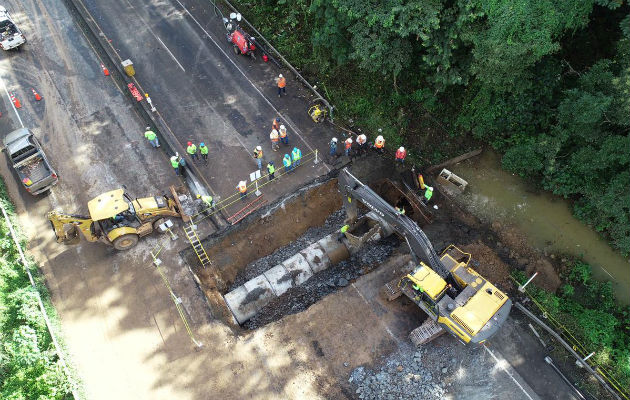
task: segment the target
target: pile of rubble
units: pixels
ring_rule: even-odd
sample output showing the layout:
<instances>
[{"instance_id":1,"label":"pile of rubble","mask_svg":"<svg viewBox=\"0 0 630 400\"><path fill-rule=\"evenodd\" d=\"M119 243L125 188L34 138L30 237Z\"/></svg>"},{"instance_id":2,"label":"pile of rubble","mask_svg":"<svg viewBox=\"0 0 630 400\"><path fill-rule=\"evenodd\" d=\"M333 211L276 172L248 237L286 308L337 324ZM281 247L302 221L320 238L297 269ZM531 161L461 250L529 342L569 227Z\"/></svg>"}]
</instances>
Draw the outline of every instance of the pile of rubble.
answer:
<instances>
[{"instance_id":1,"label":"pile of rubble","mask_svg":"<svg viewBox=\"0 0 630 400\"><path fill-rule=\"evenodd\" d=\"M452 373L456 362L455 358L443 358L450 355L448 350L439 355L435 354L436 348L428 348L415 349L410 345L403 345L397 352L388 357L387 361L377 370L368 369L362 366L355 369L348 380L354 389L357 397L363 400L383 400L443 399L449 391L450 383L445 382L445 375ZM437 364L434 360L437 355L440 360Z\"/></svg>"}]
</instances>

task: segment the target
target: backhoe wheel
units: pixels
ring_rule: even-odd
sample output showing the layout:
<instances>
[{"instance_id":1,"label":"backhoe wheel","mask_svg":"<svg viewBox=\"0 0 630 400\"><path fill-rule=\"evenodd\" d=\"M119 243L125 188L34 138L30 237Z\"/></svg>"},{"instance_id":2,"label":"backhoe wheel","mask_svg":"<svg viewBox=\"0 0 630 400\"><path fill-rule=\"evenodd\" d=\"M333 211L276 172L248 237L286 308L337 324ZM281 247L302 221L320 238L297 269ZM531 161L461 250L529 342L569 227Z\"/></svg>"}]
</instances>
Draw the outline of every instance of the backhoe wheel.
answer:
<instances>
[{"instance_id":1,"label":"backhoe wheel","mask_svg":"<svg viewBox=\"0 0 630 400\"><path fill-rule=\"evenodd\" d=\"M113 245L117 250L122 251L127 250L135 246L138 242L139 238L137 234L126 234L117 238L113 241Z\"/></svg>"}]
</instances>

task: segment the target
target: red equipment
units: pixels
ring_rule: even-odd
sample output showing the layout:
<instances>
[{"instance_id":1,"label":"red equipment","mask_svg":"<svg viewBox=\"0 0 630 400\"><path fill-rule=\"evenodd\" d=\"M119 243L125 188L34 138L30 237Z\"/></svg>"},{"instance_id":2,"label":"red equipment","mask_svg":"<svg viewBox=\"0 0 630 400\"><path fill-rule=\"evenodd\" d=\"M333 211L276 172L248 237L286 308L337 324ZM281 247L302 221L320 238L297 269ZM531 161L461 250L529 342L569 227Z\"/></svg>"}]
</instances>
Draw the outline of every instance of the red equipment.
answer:
<instances>
[{"instance_id":1,"label":"red equipment","mask_svg":"<svg viewBox=\"0 0 630 400\"><path fill-rule=\"evenodd\" d=\"M238 26L233 32L227 34L228 41L232 43L234 50L235 54L239 54L248 55L255 59L255 49L256 51L255 39L246 33Z\"/></svg>"}]
</instances>

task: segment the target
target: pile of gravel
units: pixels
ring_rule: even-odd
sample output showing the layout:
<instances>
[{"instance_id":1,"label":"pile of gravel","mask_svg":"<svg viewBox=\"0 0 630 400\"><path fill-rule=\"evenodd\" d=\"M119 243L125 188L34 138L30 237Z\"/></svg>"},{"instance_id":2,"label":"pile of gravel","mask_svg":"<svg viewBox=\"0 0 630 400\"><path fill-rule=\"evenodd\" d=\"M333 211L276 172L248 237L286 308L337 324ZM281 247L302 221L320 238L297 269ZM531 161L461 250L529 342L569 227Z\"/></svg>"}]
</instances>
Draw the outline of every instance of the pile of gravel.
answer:
<instances>
[{"instance_id":1,"label":"pile of gravel","mask_svg":"<svg viewBox=\"0 0 630 400\"><path fill-rule=\"evenodd\" d=\"M248 329L255 329L282 318L286 315L301 312L327 295L336 291L340 288L347 286L355 279L383 263L392 253L400 243L399 239L394 235L387 238L365 246L349 259L332 266L314 275L301 285L290 289L280 296L275 298L242 326Z\"/></svg>"},{"instance_id":2,"label":"pile of gravel","mask_svg":"<svg viewBox=\"0 0 630 400\"><path fill-rule=\"evenodd\" d=\"M323 225L318 227L311 227L301 236L287 245L277 249L271 254L256 260L249 264L239 272L228 291L233 290L253 278L265 272L272 267L281 263L307 247L313 243L334 232L342 226L346 216L345 210L342 208L329 215Z\"/></svg>"},{"instance_id":3,"label":"pile of gravel","mask_svg":"<svg viewBox=\"0 0 630 400\"><path fill-rule=\"evenodd\" d=\"M444 375L449 373L453 368L448 366L435 365L431 362L427 362L427 366L423 364L423 356L427 356L427 349L416 349L401 350L396 353L378 370L368 369L362 366L355 369L352 373L348 381L356 388L355 392L358 398L364 400L419 400L444 399L448 390L447 385L443 380ZM450 362L455 363L454 358Z\"/></svg>"}]
</instances>

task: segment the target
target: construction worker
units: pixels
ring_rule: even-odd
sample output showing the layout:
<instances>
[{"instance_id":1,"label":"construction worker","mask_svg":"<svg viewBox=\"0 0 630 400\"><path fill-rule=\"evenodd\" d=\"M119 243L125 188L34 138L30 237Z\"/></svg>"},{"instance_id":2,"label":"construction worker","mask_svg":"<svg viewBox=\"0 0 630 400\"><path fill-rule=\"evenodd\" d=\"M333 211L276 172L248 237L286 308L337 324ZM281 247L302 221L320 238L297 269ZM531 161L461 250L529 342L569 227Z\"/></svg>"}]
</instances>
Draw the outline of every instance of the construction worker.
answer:
<instances>
[{"instance_id":1,"label":"construction worker","mask_svg":"<svg viewBox=\"0 0 630 400\"><path fill-rule=\"evenodd\" d=\"M272 124L272 129L279 130L280 128L280 124L279 117L278 119L277 117L273 119Z\"/></svg>"},{"instance_id":2,"label":"construction worker","mask_svg":"<svg viewBox=\"0 0 630 400\"><path fill-rule=\"evenodd\" d=\"M179 167L179 158L177 152L175 156L170 157L170 160L172 168L174 169L177 176L181 175L180 174Z\"/></svg>"},{"instance_id":3,"label":"construction worker","mask_svg":"<svg viewBox=\"0 0 630 400\"><path fill-rule=\"evenodd\" d=\"M427 185L426 184L426 188L424 196L424 203L427 204L428 204L432 197L433 193L433 188Z\"/></svg>"},{"instance_id":4,"label":"construction worker","mask_svg":"<svg viewBox=\"0 0 630 400\"><path fill-rule=\"evenodd\" d=\"M207 166L208 162L208 154L209 150L207 146L206 146L204 142L201 142L199 148L201 156L204 161L204 162Z\"/></svg>"},{"instance_id":5,"label":"construction worker","mask_svg":"<svg viewBox=\"0 0 630 400\"><path fill-rule=\"evenodd\" d=\"M197 197L197 203L198 209L200 213L204 213L208 211L208 210L213 211L215 206L214 201L212 196L206 195L197 194L196 199Z\"/></svg>"},{"instance_id":6,"label":"construction worker","mask_svg":"<svg viewBox=\"0 0 630 400\"><path fill-rule=\"evenodd\" d=\"M267 166L269 176L268 174L268 178L270 182L271 181L275 178L274 173L275 175L275 167L273 162L271 161L270 161Z\"/></svg>"},{"instance_id":7,"label":"construction worker","mask_svg":"<svg viewBox=\"0 0 630 400\"><path fill-rule=\"evenodd\" d=\"M286 95L286 80L283 76L282 74L279 74L278 78L276 78L276 81L278 89L278 97L281 97L282 93Z\"/></svg>"},{"instance_id":8,"label":"construction worker","mask_svg":"<svg viewBox=\"0 0 630 400\"><path fill-rule=\"evenodd\" d=\"M402 215L405 215L405 211L406 212L404 207L402 207L396 206L395 208L398 213Z\"/></svg>"},{"instance_id":9,"label":"construction worker","mask_svg":"<svg viewBox=\"0 0 630 400\"><path fill-rule=\"evenodd\" d=\"M179 156L178 163L179 161L179 173L183 175L184 168L186 167L186 162L183 156Z\"/></svg>"},{"instance_id":10,"label":"construction worker","mask_svg":"<svg viewBox=\"0 0 630 400\"><path fill-rule=\"evenodd\" d=\"M279 130L279 134L280 140L284 145L288 145L289 143L286 127L284 125L280 125Z\"/></svg>"},{"instance_id":11,"label":"construction worker","mask_svg":"<svg viewBox=\"0 0 630 400\"><path fill-rule=\"evenodd\" d=\"M279 139L279 135L277 130L273 128L270 134L270 138L273 152L274 151L277 151L279 148L279 143L278 145Z\"/></svg>"},{"instance_id":12,"label":"construction worker","mask_svg":"<svg viewBox=\"0 0 630 400\"><path fill-rule=\"evenodd\" d=\"M374 148L378 151L382 153L384 150L385 141L382 135L378 135L374 143Z\"/></svg>"},{"instance_id":13,"label":"construction worker","mask_svg":"<svg viewBox=\"0 0 630 400\"><path fill-rule=\"evenodd\" d=\"M238 185L237 184L237 188L239 191L241 200L245 201L245 200L247 196L247 181L240 181Z\"/></svg>"},{"instance_id":14,"label":"construction worker","mask_svg":"<svg viewBox=\"0 0 630 400\"><path fill-rule=\"evenodd\" d=\"M402 145L396 152L395 156L395 160L401 162L404 166L404 161L407 155L407 153L404 147Z\"/></svg>"},{"instance_id":15,"label":"construction worker","mask_svg":"<svg viewBox=\"0 0 630 400\"><path fill-rule=\"evenodd\" d=\"M189 141L187 144L187 148L186 150L187 152L191 157L193 161L198 160L197 147L196 145Z\"/></svg>"},{"instance_id":16,"label":"construction worker","mask_svg":"<svg viewBox=\"0 0 630 400\"><path fill-rule=\"evenodd\" d=\"M345 236L346 231L347 232L350 227L350 225L346 224L340 228L339 232L340 232L337 238L337 239L340 243L341 241Z\"/></svg>"},{"instance_id":17,"label":"construction worker","mask_svg":"<svg viewBox=\"0 0 630 400\"><path fill-rule=\"evenodd\" d=\"M352 146L353 141L352 138L348 137L345 141L344 143L345 147L345 155L348 156L350 155L350 151Z\"/></svg>"},{"instance_id":18,"label":"construction worker","mask_svg":"<svg viewBox=\"0 0 630 400\"><path fill-rule=\"evenodd\" d=\"M155 132L151 130L151 128L147 126L146 129L144 136L145 136L154 148L159 148L160 146L159 141Z\"/></svg>"},{"instance_id":19,"label":"construction worker","mask_svg":"<svg viewBox=\"0 0 630 400\"><path fill-rule=\"evenodd\" d=\"M263 152L261 146L256 146L256 147L253 152L253 156L257 163L258 169L261 170L262 170L262 164Z\"/></svg>"},{"instance_id":20,"label":"construction worker","mask_svg":"<svg viewBox=\"0 0 630 400\"><path fill-rule=\"evenodd\" d=\"M298 166L300 165L300 161L302 156L302 154L301 150L296 147L294 147L291 154L292 160L292 164L297 167Z\"/></svg>"},{"instance_id":21,"label":"construction worker","mask_svg":"<svg viewBox=\"0 0 630 400\"><path fill-rule=\"evenodd\" d=\"M330 148L330 156L336 156L337 144L338 141L336 137L333 137L330 142L329 144Z\"/></svg>"},{"instance_id":22,"label":"construction worker","mask_svg":"<svg viewBox=\"0 0 630 400\"><path fill-rule=\"evenodd\" d=\"M288 155L290 154L285 154L283 160L283 164L285 168L286 172L290 172L292 168L292 166L291 157Z\"/></svg>"},{"instance_id":23,"label":"construction worker","mask_svg":"<svg viewBox=\"0 0 630 400\"><path fill-rule=\"evenodd\" d=\"M362 134L357 137L356 141L358 145L357 153L360 154L361 154L365 153L366 149L366 146L367 138L365 134Z\"/></svg>"}]
</instances>

